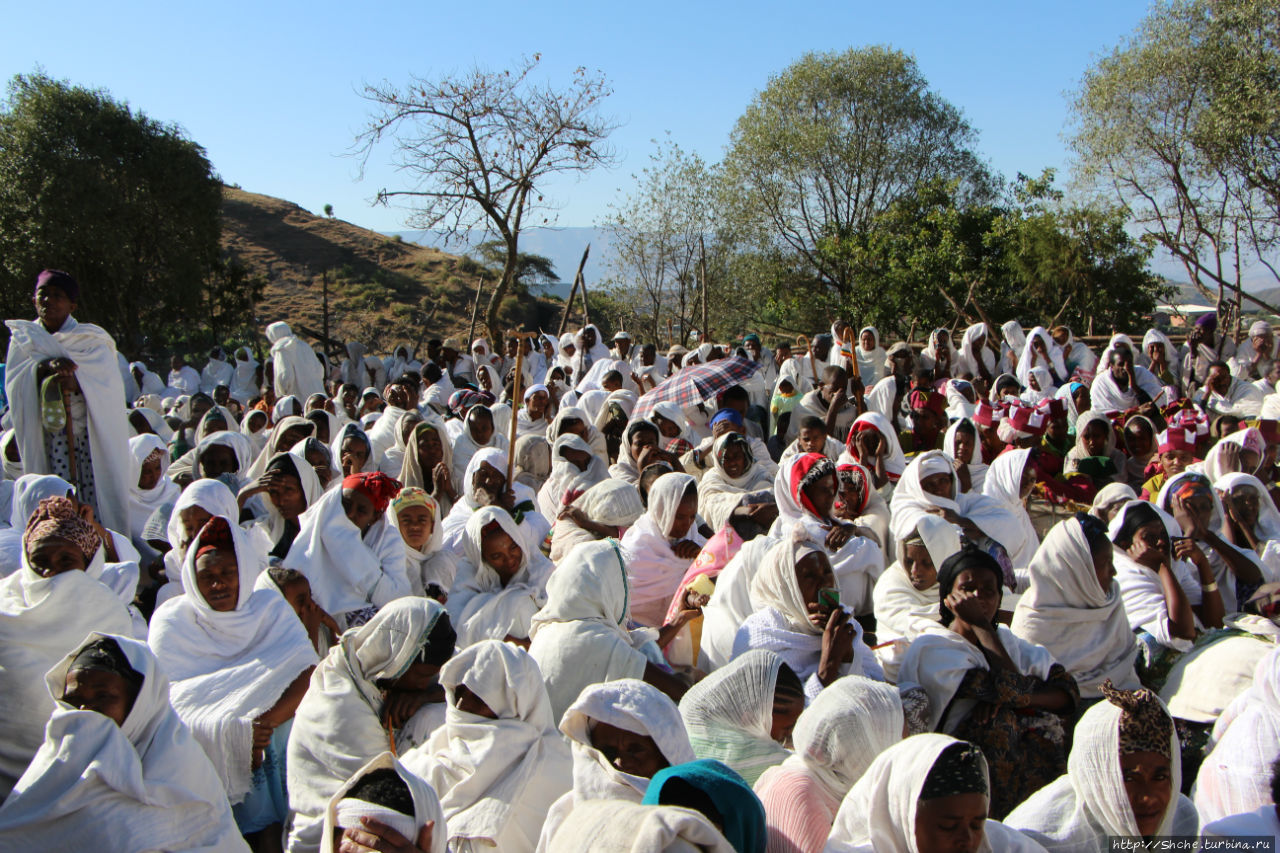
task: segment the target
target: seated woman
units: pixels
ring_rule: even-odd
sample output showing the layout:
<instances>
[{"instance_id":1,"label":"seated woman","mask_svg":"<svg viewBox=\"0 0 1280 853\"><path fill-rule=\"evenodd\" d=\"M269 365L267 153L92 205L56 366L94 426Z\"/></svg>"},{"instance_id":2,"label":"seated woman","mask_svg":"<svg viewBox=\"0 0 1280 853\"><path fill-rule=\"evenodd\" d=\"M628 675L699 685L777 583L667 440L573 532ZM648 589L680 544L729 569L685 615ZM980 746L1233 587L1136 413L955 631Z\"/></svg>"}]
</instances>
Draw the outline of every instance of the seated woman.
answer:
<instances>
[{"instance_id":1,"label":"seated woman","mask_svg":"<svg viewBox=\"0 0 1280 853\"><path fill-rule=\"evenodd\" d=\"M246 480L245 474L247 466L247 446L243 437L238 434L224 431L208 436L194 449L195 461L192 476L194 480L207 479L215 479L221 481L236 493ZM184 489L189 487L190 483L175 479Z\"/></svg>"},{"instance_id":2,"label":"seated woman","mask_svg":"<svg viewBox=\"0 0 1280 853\"><path fill-rule=\"evenodd\" d=\"M995 769L996 784L991 803L991 814L999 819L1030 794L1065 771L1067 748L1066 720L1070 719L1080 698L1075 683L1044 647L1028 643L995 622L1000 603L1003 573L993 557L969 545L945 562L939 572L940 615L947 632L932 632L918 636L909 647L900 670L899 687L905 698L912 690L922 690L928 699L927 729L965 738L980 746Z\"/></svg>"},{"instance_id":3,"label":"seated woman","mask_svg":"<svg viewBox=\"0 0 1280 853\"><path fill-rule=\"evenodd\" d=\"M573 406L561 406L553 420L546 435L547 439L554 444L555 440L569 433L578 435L591 449L594 455L607 460L609 457L606 437L598 430L593 421L581 408Z\"/></svg>"},{"instance_id":4,"label":"seated woman","mask_svg":"<svg viewBox=\"0 0 1280 853\"><path fill-rule=\"evenodd\" d=\"M386 849L419 851L423 853L447 853L447 824L437 795L431 787L404 767L391 752L383 752L361 768L333 795L326 809L321 853L337 853L341 849Z\"/></svg>"},{"instance_id":5,"label":"seated woman","mask_svg":"<svg viewBox=\"0 0 1280 853\"><path fill-rule=\"evenodd\" d=\"M572 761L568 747L556 729L547 695L538 667L526 651L510 644L491 639L465 648L442 669L439 680L446 694L445 723L425 743L402 755L405 767L430 784L439 795L448 826L448 845L455 850L490 847L515 853L533 853L547 813L557 799L572 788Z\"/></svg>"},{"instance_id":6,"label":"seated woman","mask_svg":"<svg viewBox=\"0 0 1280 853\"><path fill-rule=\"evenodd\" d=\"M617 460L609 469L610 477L638 486L641 472L654 462L665 461L671 465L673 470L683 471L683 465L675 455L662 450L662 440L658 427L648 420L633 420L625 429L619 448Z\"/></svg>"},{"instance_id":7,"label":"seated woman","mask_svg":"<svg viewBox=\"0 0 1280 853\"><path fill-rule=\"evenodd\" d=\"M454 483L465 483L465 473L473 457L482 450L495 449L501 451L505 458L508 447L508 438L496 429L492 412L487 406L477 405L470 408L463 423L463 428L452 445L452 468L450 473Z\"/></svg>"},{"instance_id":8,"label":"seated woman","mask_svg":"<svg viewBox=\"0 0 1280 853\"><path fill-rule=\"evenodd\" d=\"M680 711L694 751L698 757L722 761L753 785L765 770L782 762L790 753L785 747L805 703L804 689L799 677L775 653L764 650L751 650L735 658L694 685L680 701Z\"/></svg>"},{"instance_id":9,"label":"seated woman","mask_svg":"<svg viewBox=\"0 0 1280 853\"><path fill-rule=\"evenodd\" d=\"M240 425L240 432L249 440L251 449L255 457L260 453L265 446L269 435L269 417L267 413L259 409L251 409L244 416Z\"/></svg>"},{"instance_id":10,"label":"seated woman","mask_svg":"<svg viewBox=\"0 0 1280 853\"><path fill-rule=\"evenodd\" d=\"M732 654L737 656L753 649L765 649L776 653L804 682L806 695L811 699L842 676L851 673L883 681L883 673L874 655L863 640L862 627L840 603L840 589L826 553L815 549L805 540L790 539L779 542L768 551L751 584L750 595L756 610L737 631Z\"/></svg>"},{"instance_id":11,"label":"seated woman","mask_svg":"<svg viewBox=\"0 0 1280 853\"><path fill-rule=\"evenodd\" d=\"M661 770L652 779L641 803L651 806L674 806L701 814L721 832L731 849L738 851L764 851L767 838L765 810L746 781L725 764L714 760L698 760Z\"/></svg>"},{"instance_id":12,"label":"seated woman","mask_svg":"<svg viewBox=\"0 0 1280 853\"><path fill-rule=\"evenodd\" d=\"M405 454L398 479L404 486L421 488L435 499L441 510L441 519L447 514L460 495L451 477L452 459L452 446L447 434L442 427L430 421L423 421L414 425L412 433L406 442Z\"/></svg>"},{"instance_id":13,"label":"seated woman","mask_svg":"<svg viewBox=\"0 0 1280 853\"><path fill-rule=\"evenodd\" d=\"M895 485L905 469L907 464L898 436L887 417L876 412L866 412L855 419L847 435L845 449L837 461L860 463L874 474L874 487L886 500L891 498Z\"/></svg>"},{"instance_id":14,"label":"seated woman","mask_svg":"<svg viewBox=\"0 0 1280 853\"><path fill-rule=\"evenodd\" d=\"M277 421L272 428L268 437L260 452L250 466L241 469L245 478L249 480L255 480L265 472L266 466L276 454L286 452L300 441L314 435L315 427L311 422L302 417L290 416ZM334 453L334 460L339 457Z\"/></svg>"},{"instance_id":15,"label":"seated woman","mask_svg":"<svg viewBox=\"0 0 1280 853\"><path fill-rule=\"evenodd\" d=\"M39 683L54 703L40 747L0 809L0 848L13 849L124 851L142 845L155 850L203 850L230 853L247 849L233 819L223 786L201 746L169 704L169 681L145 642L93 631L56 664Z\"/></svg>"},{"instance_id":16,"label":"seated woman","mask_svg":"<svg viewBox=\"0 0 1280 853\"><path fill-rule=\"evenodd\" d=\"M805 541L816 550L823 551L836 576L841 592L841 601L853 610L855 617L872 612L871 593L875 582L884 569L884 553L874 539L863 534L871 531L834 518L833 511L840 486L836 468L824 455L802 454L778 471L774 484L774 495L779 515L769 533L774 540Z\"/></svg>"},{"instance_id":17,"label":"seated woman","mask_svg":"<svg viewBox=\"0 0 1280 853\"><path fill-rule=\"evenodd\" d=\"M607 479L609 475L607 459L595 455L588 444L572 432L556 439L551 449L552 463L550 476L537 492L537 502L540 513L547 519L556 519L563 508L592 486Z\"/></svg>"},{"instance_id":18,"label":"seated woman","mask_svg":"<svg viewBox=\"0 0 1280 853\"><path fill-rule=\"evenodd\" d=\"M183 594L182 568L187 548L204 525L214 516L238 517L239 511L235 495L219 480L202 479L194 482L180 493L170 513L166 529L168 543L171 547L164 555L164 571L167 581L157 594L157 607L172 598Z\"/></svg>"},{"instance_id":19,"label":"seated woman","mask_svg":"<svg viewBox=\"0 0 1280 853\"><path fill-rule=\"evenodd\" d=\"M609 478L591 487L563 508L556 518L552 532L550 558L557 563L577 545L603 538L619 538L646 511L638 489L625 481Z\"/></svg>"},{"instance_id":20,"label":"seated woman","mask_svg":"<svg viewBox=\"0 0 1280 853\"><path fill-rule=\"evenodd\" d=\"M381 457L376 451L366 432L353 422L343 427L330 445L330 454L342 476L350 476L356 474L378 472L381 466Z\"/></svg>"},{"instance_id":21,"label":"seated woman","mask_svg":"<svg viewBox=\"0 0 1280 853\"><path fill-rule=\"evenodd\" d=\"M727 524L731 516L747 517L767 530L777 516L776 507L770 503L744 503L743 497L752 493L771 490L774 478L770 471L755 461L748 441L744 435L736 432L728 432L715 439L710 456L713 468L703 475L698 485L699 503L702 515L712 530L718 531Z\"/></svg>"},{"instance_id":22,"label":"seated woman","mask_svg":"<svg viewBox=\"0 0 1280 853\"><path fill-rule=\"evenodd\" d=\"M322 490L326 490L340 483L339 470L333 459L329 446L318 438L307 438L290 448L289 453L295 457L299 462L306 462L314 471Z\"/></svg>"},{"instance_id":23,"label":"seated woman","mask_svg":"<svg viewBox=\"0 0 1280 853\"><path fill-rule=\"evenodd\" d=\"M312 596L310 584L305 575L295 569L288 569L273 565L262 572L255 583L255 589L270 589L280 594L290 606L306 631L312 646L323 657L334 642L342 633L335 620L317 604Z\"/></svg>"},{"instance_id":24,"label":"seated woman","mask_svg":"<svg viewBox=\"0 0 1280 853\"><path fill-rule=\"evenodd\" d=\"M890 538L889 532L890 516L889 506L882 496L872 488L873 474L859 463L845 462L836 465L838 490L832 512L835 520L852 523L858 536L869 538L883 551Z\"/></svg>"},{"instance_id":25,"label":"seated woman","mask_svg":"<svg viewBox=\"0 0 1280 853\"><path fill-rule=\"evenodd\" d=\"M987 761L978 747L942 734L923 734L909 737L880 754L846 796L839 809L825 851L831 853L933 853L940 851L1031 853L1043 850L1026 836L988 817L993 785L988 777Z\"/></svg>"},{"instance_id":26,"label":"seated woman","mask_svg":"<svg viewBox=\"0 0 1280 853\"><path fill-rule=\"evenodd\" d=\"M364 623L379 608L409 592L403 541L398 532L385 521L384 514L391 500L398 491L399 484L379 472L346 476L341 488L328 491L299 517L300 530L281 565L299 570L309 578L317 602L346 629Z\"/></svg>"},{"instance_id":27,"label":"seated woman","mask_svg":"<svg viewBox=\"0 0 1280 853\"><path fill-rule=\"evenodd\" d=\"M155 510L164 505L174 503L181 490L167 475L169 457L166 445L156 435L141 435L130 439L129 444L133 465L131 470L129 515L130 525L129 536L139 538L147 520Z\"/></svg>"},{"instance_id":28,"label":"seated woman","mask_svg":"<svg viewBox=\"0 0 1280 853\"><path fill-rule=\"evenodd\" d=\"M1091 516L1080 515L1057 524L1049 532L1029 567L1030 587L1016 607L1010 630L1023 640L1046 648L1074 679L1082 699L1089 702L1099 699L1104 681L1126 690L1140 687L1135 667L1138 649L1127 619L1119 586L1115 582L1113 550L1104 523Z\"/></svg>"},{"instance_id":29,"label":"seated woman","mask_svg":"<svg viewBox=\"0 0 1280 853\"><path fill-rule=\"evenodd\" d=\"M624 678L588 686L563 715L560 730L569 741L573 764L573 788L552 805L542 829L538 848L545 850L559 828L567 822L577 822L576 809L592 800L610 800L640 803L651 778L663 768L694 761L695 757L677 707L669 698L650 685L634 679Z\"/></svg>"},{"instance_id":30,"label":"seated woman","mask_svg":"<svg viewBox=\"0 0 1280 853\"><path fill-rule=\"evenodd\" d=\"M1109 418L1101 412L1086 411L1077 418L1076 444L1066 454L1063 469L1063 475L1079 474L1088 477L1096 491L1114 482L1126 482L1128 457L1116 448L1115 433Z\"/></svg>"},{"instance_id":31,"label":"seated woman","mask_svg":"<svg viewBox=\"0 0 1280 853\"><path fill-rule=\"evenodd\" d=\"M1133 415L1126 420L1123 431L1124 446L1126 461L1123 471L1123 482L1136 491L1142 488L1143 483L1148 479L1147 470L1156 457L1157 445L1156 430L1150 419L1142 415Z\"/></svg>"},{"instance_id":32,"label":"seated woman","mask_svg":"<svg viewBox=\"0 0 1280 853\"><path fill-rule=\"evenodd\" d=\"M443 534L438 503L425 490L415 487L404 487L390 503L386 512L386 524L399 532L404 545L407 576L412 595L426 595L444 603L448 591L452 586L457 573L457 563L452 553L443 548Z\"/></svg>"},{"instance_id":33,"label":"seated woman","mask_svg":"<svg viewBox=\"0 0 1280 853\"><path fill-rule=\"evenodd\" d=\"M1105 487L1096 494L1088 514L1098 519L1108 526L1115 515L1124 505L1130 501L1138 499L1138 495L1133 488L1126 484L1120 483L1114 483Z\"/></svg>"},{"instance_id":34,"label":"seated woman","mask_svg":"<svg viewBox=\"0 0 1280 853\"><path fill-rule=\"evenodd\" d=\"M1006 825L1017 828L1052 853L1070 853L1105 849L1111 837L1196 836L1200 823L1191 800L1179 793L1181 778L1178 741L1172 717L1160 699L1147 689L1119 690L1106 681L1100 688L1104 699L1085 712L1076 728L1067 773L1037 792L1005 818Z\"/></svg>"},{"instance_id":35,"label":"seated woman","mask_svg":"<svg viewBox=\"0 0 1280 853\"><path fill-rule=\"evenodd\" d=\"M952 461L956 471L959 493L982 493L989 465L983 464L983 460L977 428L969 418L962 418L951 425L945 434L943 444L943 451Z\"/></svg>"},{"instance_id":36,"label":"seated woman","mask_svg":"<svg viewBox=\"0 0 1280 853\"><path fill-rule=\"evenodd\" d=\"M456 553L465 549L466 529L470 517L482 507L493 506L504 509L516 519L527 541L535 547L540 547L551 527L551 522L536 510L536 493L520 482L507 482L507 451L495 448L484 448L475 453L459 485L462 490L443 524L444 546Z\"/></svg>"},{"instance_id":37,"label":"seated woman","mask_svg":"<svg viewBox=\"0 0 1280 853\"><path fill-rule=\"evenodd\" d=\"M662 626L668 605L691 562L700 552L705 539L697 528L698 496L696 481L691 475L672 472L659 477L649 491L647 510L623 536L621 543L633 595L631 602L631 617L641 625L655 627Z\"/></svg>"},{"instance_id":38,"label":"seated woman","mask_svg":"<svg viewBox=\"0 0 1280 853\"><path fill-rule=\"evenodd\" d=\"M308 508L319 500L324 491L314 468L305 460L289 451L273 457L262 476L242 489L236 499L242 509L256 495L265 495L266 514L254 522L252 528L261 538L267 556L282 559L287 556L301 529L299 519Z\"/></svg>"},{"instance_id":39,"label":"seated woman","mask_svg":"<svg viewBox=\"0 0 1280 853\"><path fill-rule=\"evenodd\" d=\"M456 636L442 605L428 599L405 597L390 603L365 625L346 632L313 673L308 691L298 707L289 737L286 767L290 810L295 813L287 847L292 853L314 853L320 849L324 816L329 799L369 760L390 748L399 754L424 738L441 716L437 711L443 698L432 682L453 652Z\"/></svg>"},{"instance_id":40,"label":"seated woman","mask_svg":"<svg viewBox=\"0 0 1280 853\"><path fill-rule=\"evenodd\" d=\"M895 687L856 676L840 678L824 691L802 713L792 734L796 752L781 764L764 771L754 787L766 811L770 851L781 853L822 853L841 801L878 755L901 740L904 722L901 702Z\"/></svg>"},{"instance_id":41,"label":"seated woman","mask_svg":"<svg viewBox=\"0 0 1280 853\"><path fill-rule=\"evenodd\" d=\"M1037 476L1031 449L1006 451L991 464L984 486L984 495L997 503L1003 509L1007 522L1002 538L996 540L1004 547L1014 569L1026 569L1039 546L1039 538L1026 508L1026 502L1036 482ZM1025 591L1025 581L1019 581L1016 592Z\"/></svg>"},{"instance_id":42,"label":"seated woman","mask_svg":"<svg viewBox=\"0 0 1280 853\"><path fill-rule=\"evenodd\" d=\"M463 544L464 558L458 566L454 582L448 593L447 609L459 634L458 647L464 648L486 639L508 639L528 644L533 616L546 601L546 583L555 567L527 538L524 531L504 508L488 505L473 513L467 523Z\"/></svg>"},{"instance_id":43,"label":"seated woman","mask_svg":"<svg viewBox=\"0 0 1280 853\"><path fill-rule=\"evenodd\" d=\"M125 636L133 635L133 620L124 603L107 587L88 574L89 569L102 566L103 549L98 533L82 517L73 498L51 497L41 500L25 525L20 569L0 582L0 796L6 796L44 741L45 724L55 704L42 678L65 654L80 646L86 635L93 631Z\"/></svg>"},{"instance_id":44,"label":"seated woman","mask_svg":"<svg viewBox=\"0 0 1280 853\"><path fill-rule=\"evenodd\" d=\"M1257 477L1244 473L1231 473L1214 480L1213 486L1222 506L1224 516L1222 529L1224 540L1247 554L1251 552L1255 555L1265 584L1280 580L1280 515L1265 486ZM1237 605L1242 607L1249 596L1237 594Z\"/></svg>"},{"instance_id":45,"label":"seated woman","mask_svg":"<svg viewBox=\"0 0 1280 853\"><path fill-rule=\"evenodd\" d=\"M390 477L399 477L414 430L423 420L422 415L413 407L411 410L402 412L396 416L392 431L392 444L383 451L380 469ZM326 417L336 420L336 417L325 413ZM333 429L334 435L339 430Z\"/></svg>"},{"instance_id":46,"label":"seated woman","mask_svg":"<svg viewBox=\"0 0 1280 853\"><path fill-rule=\"evenodd\" d=\"M544 437L534 434L527 434L516 439L513 456L513 480L518 484L524 485L536 494L545 484L551 472L551 446Z\"/></svg>"},{"instance_id":47,"label":"seated woman","mask_svg":"<svg viewBox=\"0 0 1280 853\"><path fill-rule=\"evenodd\" d=\"M898 559L878 579L873 594L877 644L876 655L889 681L896 682L901 661L912 641L920 634L942 629L940 620L937 569L962 547L960 539L952 525L939 516L924 515L919 518L913 537L897 542Z\"/></svg>"},{"instance_id":48,"label":"seated woman","mask_svg":"<svg viewBox=\"0 0 1280 853\"><path fill-rule=\"evenodd\" d=\"M151 621L149 643L165 673L173 679L170 696L174 708L214 763L243 835L270 832L277 836L288 815L283 763L291 721L318 660L307 632L280 594L254 587L262 565L245 532L226 518L215 517L206 523L187 549L183 567L185 594L158 608Z\"/></svg>"}]
</instances>

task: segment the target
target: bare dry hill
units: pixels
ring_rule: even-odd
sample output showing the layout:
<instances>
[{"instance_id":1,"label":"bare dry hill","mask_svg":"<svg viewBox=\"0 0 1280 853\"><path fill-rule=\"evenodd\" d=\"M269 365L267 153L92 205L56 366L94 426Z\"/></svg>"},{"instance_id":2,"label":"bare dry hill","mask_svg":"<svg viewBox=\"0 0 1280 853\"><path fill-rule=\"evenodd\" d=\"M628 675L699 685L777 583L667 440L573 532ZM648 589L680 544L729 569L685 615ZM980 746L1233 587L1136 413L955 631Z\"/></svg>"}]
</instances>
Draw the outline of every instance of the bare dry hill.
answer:
<instances>
[{"instance_id":1,"label":"bare dry hill","mask_svg":"<svg viewBox=\"0 0 1280 853\"><path fill-rule=\"evenodd\" d=\"M222 248L252 272L268 281L256 312L260 327L276 320L286 320L297 331L302 327L319 332L323 324L323 277L329 280L330 337L336 341L359 340L378 352L388 352L400 342L412 348L430 337L465 336L469 326L476 283L484 269L470 259L395 239L339 219L316 216L291 202L230 187L224 187ZM559 322L559 303L527 296L510 296L503 302L501 320L523 326ZM485 301L497 276L491 271L486 274Z\"/></svg>"}]
</instances>

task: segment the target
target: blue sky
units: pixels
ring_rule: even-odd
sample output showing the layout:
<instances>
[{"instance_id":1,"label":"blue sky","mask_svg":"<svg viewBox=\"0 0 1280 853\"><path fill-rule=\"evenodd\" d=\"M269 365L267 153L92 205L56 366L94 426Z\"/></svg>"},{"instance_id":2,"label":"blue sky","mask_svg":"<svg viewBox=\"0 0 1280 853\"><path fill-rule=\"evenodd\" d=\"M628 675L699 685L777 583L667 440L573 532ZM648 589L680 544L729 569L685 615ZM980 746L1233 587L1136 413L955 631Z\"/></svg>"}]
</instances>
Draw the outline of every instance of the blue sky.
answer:
<instances>
[{"instance_id":1,"label":"blue sky","mask_svg":"<svg viewBox=\"0 0 1280 853\"><path fill-rule=\"evenodd\" d=\"M1006 177L1055 165L1065 178L1070 162L1063 135L1068 99L1086 66L1132 31L1148 8L1144 2L1080 0L1068 3L1026 2L809 3L794 7L776 3L660 2L631 4L468 3L88 3L7 4L0 34L0 73L6 78L41 67L54 77L104 89L158 119L177 123L204 147L224 181L293 201L317 213L328 202L343 219L383 231L405 228L403 211L369 206L380 186L401 186L384 150L376 154L363 181L356 181L357 162L344 156L369 109L358 93L361 84L465 69L475 64L499 70L523 54L541 53L546 80L566 80L577 65L604 71L614 86L604 109L622 124L612 138L620 160L616 169L550 187L562 226L589 226L602 219L653 150L650 140L663 135L713 161L719 159L735 120L767 79L804 53L886 43L912 54L934 89L961 109L979 133L979 148Z\"/></svg>"}]
</instances>

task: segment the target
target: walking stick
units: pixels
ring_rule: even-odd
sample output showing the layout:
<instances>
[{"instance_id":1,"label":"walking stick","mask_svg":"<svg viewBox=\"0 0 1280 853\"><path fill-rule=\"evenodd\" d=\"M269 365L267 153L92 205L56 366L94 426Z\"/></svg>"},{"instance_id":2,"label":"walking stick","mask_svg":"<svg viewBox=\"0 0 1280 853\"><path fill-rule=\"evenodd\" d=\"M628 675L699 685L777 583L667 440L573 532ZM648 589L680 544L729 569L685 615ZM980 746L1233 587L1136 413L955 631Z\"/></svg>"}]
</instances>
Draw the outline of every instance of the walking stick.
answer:
<instances>
[{"instance_id":1,"label":"walking stick","mask_svg":"<svg viewBox=\"0 0 1280 853\"><path fill-rule=\"evenodd\" d=\"M520 343L523 339L536 337L536 333L528 332L508 332L507 337L517 339L517 353L515 374L513 380L512 407L506 475L507 488L511 487L514 464L515 448L518 420L518 410L522 402L521 383L522 379L523 349Z\"/></svg>"},{"instance_id":2,"label":"walking stick","mask_svg":"<svg viewBox=\"0 0 1280 853\"><path fill-rule=\"evenodd\" d=\"M810 366L813 380L815 385L819 384L815 361L812 346L808 337L804 335L798 335L796 340L797 346L803 341L805 346L806 352L809 358Z\"/></svg>"},{"instance_id":3,"label":"walking stick","mask_svg":"<svg viewBox=\"0 0 1280 853\"><path fill-rule=\"evenodd\" d=\"M62 400L66 414L65 432L68 448L68 459L69 475L73 486L78 486L78 479L73 419L72 418L69 393L67 389L60 384Z\"/></svg>"}]
</instances>

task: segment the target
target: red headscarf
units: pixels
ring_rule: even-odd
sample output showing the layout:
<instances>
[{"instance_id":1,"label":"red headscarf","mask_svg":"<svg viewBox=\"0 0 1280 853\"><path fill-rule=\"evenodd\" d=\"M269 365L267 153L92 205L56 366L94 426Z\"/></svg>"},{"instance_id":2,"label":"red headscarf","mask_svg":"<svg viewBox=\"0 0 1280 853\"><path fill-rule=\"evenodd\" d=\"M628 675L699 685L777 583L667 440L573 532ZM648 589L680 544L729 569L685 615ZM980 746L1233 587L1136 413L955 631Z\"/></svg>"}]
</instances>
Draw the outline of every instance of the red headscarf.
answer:
<instances>
[{"instance_id":1,"label":"red headscarf","mask_svg":"<svg viewBox=\"0 0 1280 853\"><path fill-rule=\"evenodd\" d=\"M855 515L860 515L870 501L872 478L870 473L863 465L856 463L851 464L845 463L837 466L837 475L840 483L848 483L854 487L854 491L858 502L847 508ZM837 497L837 505L843 504L841 493Z\"/></svg>"},{"instance_id":2,"label":"red headscarf","mask_svg":"<svg viewBox=\"0 0 1280 853\"><path fill-rule=\"evenodd\" d=\"M234 551L234 543L228 521L224 518L215 516L208 521L199 533L196 540L196 559L208 551Z\"/></svg>"},{"instance_id":3,"label":"red headscarf","mask_svg":"<svg viewBox=\"0 0 1280 853\"><path fill-rule=\"evenodd\" d=\"M792 467L790 487L791 493L795 501L815 517L821 517L804 491L805 487L825 477L834 477L836 472L834 463L825 455L816 453L806 453L799 457Z\"/></svg>"},{"instance_id":4,"label":"red headscarf","mask_svg":"<svg viewBox=\"0 0 1280 853\"><path fill-rule=\"evenodd\" d=\"M342 485L342 489L351 489L365 494L372 502L376 512L381 513L385 512L391 500L397 496L401 488L401 483L381 472L353 474L344 478Z\"/></svg>"}]
</instances>

